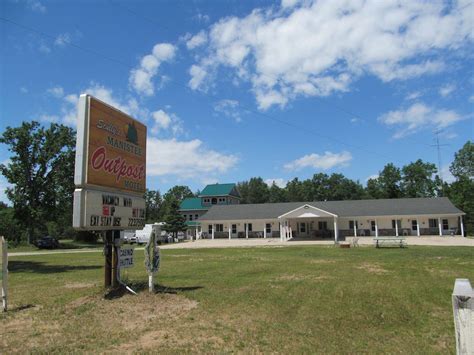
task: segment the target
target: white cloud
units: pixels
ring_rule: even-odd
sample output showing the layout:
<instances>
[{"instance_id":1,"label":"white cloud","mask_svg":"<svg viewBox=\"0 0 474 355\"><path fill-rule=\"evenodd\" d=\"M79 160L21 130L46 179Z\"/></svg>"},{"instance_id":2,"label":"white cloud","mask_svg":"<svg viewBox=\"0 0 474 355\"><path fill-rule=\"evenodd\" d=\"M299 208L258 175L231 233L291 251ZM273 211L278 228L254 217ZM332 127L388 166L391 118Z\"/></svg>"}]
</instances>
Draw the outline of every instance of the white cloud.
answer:
<instances>
[{"instance_id":1,"label":"white cloud","mask_svg":"<svg viewBox=\"0 0 474 355\"><path fill-rule=\"evenodd\" d=\"M200 89L204 91L206 90L206 89L203 84L204 81L208 74L201 66L193 65L192 65L189 71L191 78L188 84L191 89L195 90Z\"/></svg>"},{"instance_id":2,"label":"white cloud","mask_svg":"<svg viewBox=\"0 0 474 355\"><path fill-rule=\"evenodd\" d=\"M399 127L393 137L398 139L414 133L422 129L431 129L448 127L465 118L454 111L450 110L438 109L428 106L422 103L416 103L405 109L387 112L378 118L379 121L388 126L394 126Z\"/></svg>"},{"instance_id":3,"label":"white cloud","mask_svg":"<svg viewBox=\"0 0 474 355\"><path fill-rule=\"evenodd\" d=\"M352 159L352 156L350 152L344 151L340 153L334 153L327 151L322 155L314 153L307 155L288 163L284 165L284 169L291 171L297 171L306 168L310 167L315 169L319 169L326 170L336 167L342 167L347 166Z\"/></svg>"},{"instance_id":4,"label":"white cloud","mask_svg":"<svg viewBox=\"0 0 474 355\"><path fill-rule=\"evenodd\" d=\"M176 51L176 47L168 43L159 43L154 46L151 54L145 55L141 60L139 66L131 70L129 80L130 85L137 93L149 96L153 95L155 89L152 80L157 74L161 63L166 62L170 62L174 58Z\"/></svg>"},{"instance_id":5,"label":"white cloud","mask_svg":"<svg viewBox=\"0 0 474 355\"><path fill-rule=\"evenodd\" d=\"M26 3L28 8L33 11L40 13L44 13L46 12L46 8L40 1L36 0L27 0L27 2Z\"/></svg>"},{"instance_id":6,"label":"white cloud","mask_svg":"<svg viewBox=\"0 0 474 355\"><path fill-rule=\"evenodd\" d=\"M206 23L210 21L210 17L206 14L198 13L193 17L196 19L200 22Z\"/></svg>"},{"instance_id":7,"label":"white cloud","mask_svg":"<svg viewBox=\"0 0 474 355\"><path fill-rule=\"evenodd\" d=\"M379 177L379 175L378 174L374 174L369 176L365 179L366 184L370 179L378 179Z\"/></svg>"},{"instance_id":8,"label":"white cloud","mask_svg":"<svg viewBox=\"0 0 474 355\"><path fill-rule=\"evenodd\" d=\"M237 156L223 154L213 150L206 148L201 140L196 139L188 141L179 141L175 139L162 140L152 137L148 137L147 142L147 175L152 176L174 175L180 178L198 178L204 176L209 179L210 175L214 175L227 172L237 164L238 160Z\"/></svg>"},{"instance_id":9,"label":"white cloud","mask_svg":"<svg viewBox=\"0 0 474 355\"><path fill-rule=\"evenodd\" d=\"M287 180L280 178L277 178L273 179L267 179L264 181L270 188L274 182L278 187L283 188L286 186L287 182Z\"/></svg>"},{"instance_id":10,"label":"white cloud","mask_svg":"<svg viewBox=\"0 0 474 355\"><path fill-rule=\"evenodd\" d=\"M405 100L411 101L409 100L415 100L419 98L423 95L420 91L414 91L416 92L412 92L408 94L405 98Z\"/></svg>"},{"instance_id":11,"label":"white cloud","mask_svg":"<svg viewBox=\"0 0 474 355\"><path fill-rule=\"evenodd\" d=\"M471 95L468 99L468 101L472 103L473 101L474 103L474 95Z\"/></svg>"},{"instance_id":12,"label":"white cloud","mask_svg":"<svg viewBox=\"0 0 474 355\"><path fill-rule=\"evenodd\" d=\"M47 93L57 98L62 98L64 95L64 90L62 87L58 86L54 87L53 87L47 90Z\"/></svg>"},{"instance_id":13,"label":"white cloud","mask_svg":"<svg viewBox=\"0 0 474 355\"><path fill-rule=\"evenodd\" d=\"M241 122L241 115L238 109L239 107L239 102L236 100L227 99L223 99L214 104L214 108L215 112L222 114L233 119L237 122Z\"/></svg>"},{"instance_id":14,"label":"white cloud","mask_svg":"<svg viewBox=\"0 0 474 355\"><path fill-rule=\"evenodd\" d=\"M156 111L151 114L154 124L151 129L151 133L155 134L155 135L162 131L166 131L167 130L172 131L173 135L177 135L183 132L183 126L181 121L175 114L171 113L170 114L160 109Z\"/></svg>"},{"instance_id":15,"label":"white cloud","mask_svg":"<svg viewBox=\"0 0 474 355\"><path fill-rule=\"evenodd\" d=\"M207 42L207 36L206 32L202 31L199 32L199 33L194 36L191 37L186 43L187 48L191 50L203 45Z\"/></svg>"},{"instance_id":16,"label":"white cloud","mask_svg":"<svg viewBox=\"0 0 474 355\"><path fill-rule=\"evenodd\" d=\"M448 97L456 88L456 85L452 84L447 84L443 86L439 89L439 92L440 96L444 97Z\"/></svg>"},{"instance_id":17,"label":"white cloud","mask_svg":"<svg viewBox=\"0 0 474 355\"><path fill-rule=\"evenodd\" d=\"M58 123L60 122L60 118L56 115L41 114L39 117L39 120L43 122L54 123Z\"/></svg>"},{"instance_id":18,"label":"white cloud","mask_svg":"<svg viewBox=\"0 0 474 355\"><path fill-rule=\"evenodd\" d=\"M284 106L297 96L326 96L338 92L348 91L352 82L364 75L373 75L383 81L402 80L441 71L446 68L441 51L453 51L473 41L474 34L472 30L474 3L461 1L450 4L438 2L354 1L343 0L325 1L301 1L284 0L279 8L256 9L244 17L225 17L209 28L209 39L202 54L190 70L191 79L188 85L194 90L209 86L209 81L220 76L212 74L221 68L230 68L238 79L250 82L260 109L267 109L274 105Z\"/></svg>"},{"instance_id":19,"label":"white cloud","mask_svg":"<svg viewBox=\"0 0 474 355\"><path fill-rule=\"evenodd\" d=\"M50 47L45 44L45 43L41 41L38 50L39 48L39 51L45 54L47 54L51 52L51 51Z\"/></svg>"},{"instance_id":20,"label":"white cloud","mask_svg":"<svg viewBox=\"0 0 474 355\"><path fill-rule=\"evenodd\" d=\"M65 46L69 44L70 44L72 39L70 34L68 33L62 33L64 34L59 34L56 38L54 42L55 45L61 47Z\"/></svg>"},{"instance_id":21,"label":"white cloud","mask_svg":"<svg viewBox=\"0 0 474 355\"><path fill-rule=\"evenodd\" d=\"M29 92L27 88L25 87L20 87L20 92L23 94L27 94Z\"/></svg>"}]
</instances>

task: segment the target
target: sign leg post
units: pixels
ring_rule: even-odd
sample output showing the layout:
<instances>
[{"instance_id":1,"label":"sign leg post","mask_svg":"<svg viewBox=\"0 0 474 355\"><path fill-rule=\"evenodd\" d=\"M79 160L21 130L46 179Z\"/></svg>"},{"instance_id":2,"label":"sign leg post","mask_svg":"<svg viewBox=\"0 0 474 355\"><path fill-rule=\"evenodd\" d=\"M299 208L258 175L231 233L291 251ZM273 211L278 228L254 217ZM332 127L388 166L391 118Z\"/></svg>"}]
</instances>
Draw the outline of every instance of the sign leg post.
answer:
<instances>
[{"instance_id":1,"label":"sign leg post","mask_svg":"<svg viewBox=\"0 0 474 355\"><path fill-rule=\"evenodd\" d=\"M118 272L119 267L118 266L119 254L118 256L119 250L119 245L118 245L120 237L120 230L114 230L113 232L112 230L113 240L113 247L112 268L112 287L116 289L119 285Z\"/></svg>"},{"instance_id":2,"label":"sign leg post","mask_svg":"<svg viewBox=\"0 0 474 355\"><path fill-rule=\"evenodd\" d=\"M154 293L154 275L152 272L149 276L149 291L150 293Z\"/></svg>"},{"instance_id":3,"label":"sign leg post","mask_svg":"<svg viewBox=\"0 0 474 355\"><path fill-rule=\"evenodd\" d=\"M105 255L104 276L104 287L107 288L111 286L112 263L112 231L106 231L105 238L105 249L104 251Z\"/></svg>"}]
</instances>

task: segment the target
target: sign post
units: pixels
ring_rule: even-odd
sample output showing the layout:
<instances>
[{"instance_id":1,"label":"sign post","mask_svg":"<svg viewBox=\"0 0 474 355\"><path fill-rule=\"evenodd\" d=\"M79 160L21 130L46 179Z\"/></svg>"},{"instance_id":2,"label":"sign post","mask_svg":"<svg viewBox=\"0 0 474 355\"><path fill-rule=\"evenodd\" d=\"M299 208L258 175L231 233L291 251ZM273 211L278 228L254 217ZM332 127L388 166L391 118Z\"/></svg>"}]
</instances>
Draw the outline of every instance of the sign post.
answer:
<instances>
[{"instance_id":1,"label":"sign post","mask_svg":"<svg viewBox=\"0 0 474 355\"><path fill-rule=\"evenodd\" d=\"M160 234L161 236L161 230L159 226L154 226L149 240L145 247L145 266L147 270L149 277L149 292L152 293L154 292L154 274L158 271L160 262L160 250L157 244L157 239Z\"/></svg>"},{"instance_id":2,"label":"sign post","mask_svg":"<svg viewBox=\"0 0 474 355\"><path fill-rule=\"evenodd\" d=\"M8 307L8 250L8 246L7 242L2 235L0 242L0 258L1 256L0 263L1 265L0 278L2 290L2 301L3 311L6 312Z\"/></svg>"},{"instance_id":3,"label":"sign post","mask_svg":"<svg viewBox=\"0 0 474 355\"><path fill-rule=\"evenodd\" d=\"M105 231L104 243L105 267L104 283L105 287L117 287L119 283L118 272L120 231L142 229L145 223L145 205L144 194L146 190L146 140L147 130L146 126L128 115L87 94L82 94L79 99L78 108L77 134L75 168L75 180L73 226L76 230Z\"/></svg>"}]
</instances>

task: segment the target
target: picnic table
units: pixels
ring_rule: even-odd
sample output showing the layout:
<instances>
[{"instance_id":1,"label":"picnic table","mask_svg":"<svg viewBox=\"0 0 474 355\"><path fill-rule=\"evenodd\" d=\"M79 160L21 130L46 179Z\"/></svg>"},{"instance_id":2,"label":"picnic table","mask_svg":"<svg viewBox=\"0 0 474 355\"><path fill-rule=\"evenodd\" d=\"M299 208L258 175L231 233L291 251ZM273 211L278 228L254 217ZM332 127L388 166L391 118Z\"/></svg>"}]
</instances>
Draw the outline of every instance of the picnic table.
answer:
<instances>
[{"instance_id":1,"label":"picnic table","mask_svg":"<svg viewBox=\"0 0 474 355\"><path fill-rule=\"evenodd\" d=\"M379 248L383 246L398 246L401 248L407 246L406 239L406 238L402 236L399 236L381 237L377 237L373 238L375 245L376 248Z\"/></svg>"}]
</instances>

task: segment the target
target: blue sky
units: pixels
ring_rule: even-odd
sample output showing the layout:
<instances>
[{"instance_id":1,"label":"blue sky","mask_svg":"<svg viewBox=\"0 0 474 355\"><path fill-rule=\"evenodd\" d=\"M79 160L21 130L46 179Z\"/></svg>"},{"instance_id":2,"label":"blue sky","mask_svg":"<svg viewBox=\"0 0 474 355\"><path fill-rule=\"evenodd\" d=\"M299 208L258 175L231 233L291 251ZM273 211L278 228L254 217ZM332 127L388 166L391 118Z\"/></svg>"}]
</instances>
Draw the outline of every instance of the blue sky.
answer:
<instances>
[{"instance_id":1,"label":"blue sky","mask_svg":"<svg viewBox=\"0 0 474 355\"><path fill-rule=\"evenodd\" d=\"M447 169L455 153L469 139L473 139L474 80L473 75L474 3L470 1L449 2L335 1L133 1L84 1L6 0L0 3L1 74L0 95L0 132L25 120L63 123L74 127L78 94L87 92L127 112L148 125L147 187L164 192L175 184L187 184L194 190L212 182L237 182L257 176L283 184L294 177L305 179L318 172L339 172L362 183L379 172L388 161L400 166L420 158L437 164L433 131L441 130L443 177L450 179ZM8 163L9 153L5 146L0 146L0 161ZM6 180L0 178L0 199L5 200Z\"/></svg>"}]
</instances>

